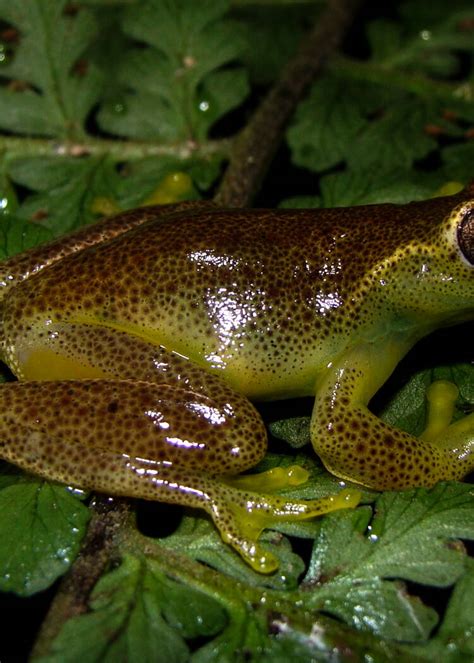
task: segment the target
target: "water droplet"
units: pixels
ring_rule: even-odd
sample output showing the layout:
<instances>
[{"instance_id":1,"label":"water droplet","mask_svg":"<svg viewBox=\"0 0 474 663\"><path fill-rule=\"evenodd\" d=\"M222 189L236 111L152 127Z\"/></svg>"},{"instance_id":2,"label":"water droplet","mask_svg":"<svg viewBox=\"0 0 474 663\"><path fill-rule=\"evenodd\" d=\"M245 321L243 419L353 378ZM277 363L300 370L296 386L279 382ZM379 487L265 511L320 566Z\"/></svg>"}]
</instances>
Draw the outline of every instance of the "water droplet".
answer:
<instances>
[{"instance_id":1,"label":"water droplet","mask_svg":"<svg viewBox=\"0 0 474 663\"><path fill-rule=\"evenodd\" d=\"M117 115L121 115L125 114L127 110L126 105L122 102L117 102L113 104L112 105L112 109L113 113Z\"/></svg>"},{"instance_id":2,"label":"water droplet","mask_svg":"<svg viewBox=\"0 0 474 663\"><path fill-rule=\"evenodd\" d=\"M427 41L431 39L432 37L432 32L429 30L424 29L426 30L420 30L420 36L422 40Z\"/></svg>"},{"instance_id":3,"label":"water droplet","mask_svg":"<svg viewBox=\"0 0 474 663\"><path fill-rule=\"evenodd\" d=\"M206 100L202 100L199 104L199 110L202 112L206 112L209 110L210 106L209 102Z\"/></svg>"}]
</instances>

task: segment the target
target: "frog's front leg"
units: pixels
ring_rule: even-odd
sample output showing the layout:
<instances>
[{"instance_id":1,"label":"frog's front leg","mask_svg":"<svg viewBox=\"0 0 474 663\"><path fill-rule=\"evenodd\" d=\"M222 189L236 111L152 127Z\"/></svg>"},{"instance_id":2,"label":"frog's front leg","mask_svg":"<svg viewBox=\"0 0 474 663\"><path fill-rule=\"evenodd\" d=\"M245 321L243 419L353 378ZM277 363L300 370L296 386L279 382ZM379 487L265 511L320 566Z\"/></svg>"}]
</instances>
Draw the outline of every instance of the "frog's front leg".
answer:
<instances>
[{"instance_id":1,"label":"frog's front leg","mask_svg":"<svg viewBox=\"0 0 474 663\"><path fill-rule=\"evenodd\" d=\"M356 490L320 500L296 501L273 495L263 495L249 490L248 486L259 489L259 475L248 479L247 488L233 487L230 475L254 464L265 453L266 443L264 425L256 418L234 427L231 406L223 407L205 395L174 386L112 379L53 382L18 382L5 385L0 389L0 456L38 475L75 486L107 493L180 504L204 509L211 515L224 540L232 545L252 567L261 572L273 572L277 565L276 559L257 543L261 531L281 520L309 518L331 510L355 505L359 499ZM263 479L267 486L271 478L266 474Z\"/></svg>"},{"instance_id":2,"label":"frog's front leg","mask_svg":"<svg viewBox=\"0 0 474 663\"><path fill-rule=\"evenodd\" d=\"M328 369L319 381L311 427L312 444L327 468L338 476L380 490L432 485L441 480L460 479L474 469L474 415L470 415L450 426L454 391L446 386L436 387L428 395L431 406L425 433L418 438L386 424L368 410L369 400L389 375L404 350L396 342L388 342L385 347L374 349L369 345L356 348Z\"/></svg>"}]
</instances>

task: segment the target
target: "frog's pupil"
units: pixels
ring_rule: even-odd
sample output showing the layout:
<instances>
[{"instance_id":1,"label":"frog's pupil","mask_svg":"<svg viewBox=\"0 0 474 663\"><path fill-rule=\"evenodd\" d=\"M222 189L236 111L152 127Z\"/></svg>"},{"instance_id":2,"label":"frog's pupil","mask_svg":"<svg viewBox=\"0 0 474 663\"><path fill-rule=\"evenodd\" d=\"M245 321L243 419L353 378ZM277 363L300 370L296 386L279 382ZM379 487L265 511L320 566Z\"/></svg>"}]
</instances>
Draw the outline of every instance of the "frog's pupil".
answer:
<instances>
[{"instance_id":1,"label":"frog's pupil","mask_svg":"<svg viewBox=\"0 0 474 663\"><path fill-rule=\"evenodd\" d=\"M459 246L463 254L470 264L474 265L474 208L466 213L459 226L457 234Z\"/></svg>"}]
</instances>

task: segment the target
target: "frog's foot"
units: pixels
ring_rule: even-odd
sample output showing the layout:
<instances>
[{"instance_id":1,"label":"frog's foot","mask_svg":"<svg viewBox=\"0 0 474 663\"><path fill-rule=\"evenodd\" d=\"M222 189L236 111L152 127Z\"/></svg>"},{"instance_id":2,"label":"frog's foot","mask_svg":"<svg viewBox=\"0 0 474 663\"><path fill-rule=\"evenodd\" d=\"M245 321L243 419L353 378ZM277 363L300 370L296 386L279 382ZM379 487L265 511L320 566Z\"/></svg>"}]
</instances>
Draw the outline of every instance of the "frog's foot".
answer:
<instances>
[{"instance_id":1,"label":"frog's foot","mask_svg":"<svg viewBox=\"0 0 474 663\"><path fill-rule=\"evenodd\" d=\"M313 518L335 510L347 508L355 508L359 502L361 493L354 489L346 489L335 495L315 500L304 501L287 499L281 496L261 494L238 489L233 486L219 484L210 511L211 515L224 541L230 544L253 569L261 573L272 573L278 568L278 562L274 555L267 551L258 541L263 530L271 528L281 522L288 522ZM254 475L257 484L259 475ZM268 476L263 481L267 482Z\"/></svg>"}]
</instances>

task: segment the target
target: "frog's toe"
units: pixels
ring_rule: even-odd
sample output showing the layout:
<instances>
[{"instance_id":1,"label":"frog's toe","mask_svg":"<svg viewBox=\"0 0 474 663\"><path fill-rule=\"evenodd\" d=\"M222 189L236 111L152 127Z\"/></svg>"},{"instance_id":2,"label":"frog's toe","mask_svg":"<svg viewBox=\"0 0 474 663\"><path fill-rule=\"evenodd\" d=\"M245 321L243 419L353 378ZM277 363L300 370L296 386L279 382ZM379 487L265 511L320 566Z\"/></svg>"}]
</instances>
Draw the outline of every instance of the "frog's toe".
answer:
<instances>
[{"instance_id":1,"label":"frog's toe","mask_svg":"<svg viewBox=\"0 0 474 663\"><path fill-rule=\"evenodd\" d=\"M459 390L455 384L446 380L437 380L430 385L427 391L426 395L428 406L427 420L425 429L421 436L423 440L433 441L448 428L451 423L454 413L455 403L459 394Z\"/></svg>"},{"instance_id":2,"label":"frog's toe","mask_svg":"<svg viewBox=\"0 0 474 663\"><path fill-rule=\"evenodd\" d=\"M306 482L309 477L309 472L299 465L293 465L286 467L279 466L260 473L230 477L225 478L226 483L240 489L261 493L270 493L287 488L300 485Z\"/></svg>"}]
</instances>

